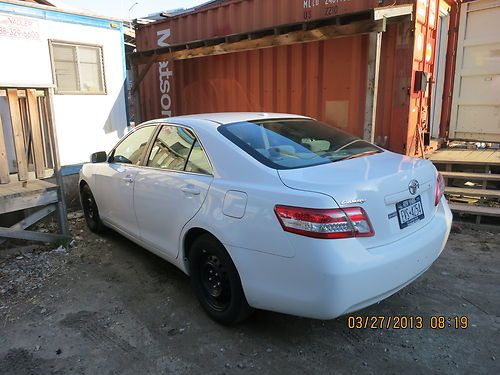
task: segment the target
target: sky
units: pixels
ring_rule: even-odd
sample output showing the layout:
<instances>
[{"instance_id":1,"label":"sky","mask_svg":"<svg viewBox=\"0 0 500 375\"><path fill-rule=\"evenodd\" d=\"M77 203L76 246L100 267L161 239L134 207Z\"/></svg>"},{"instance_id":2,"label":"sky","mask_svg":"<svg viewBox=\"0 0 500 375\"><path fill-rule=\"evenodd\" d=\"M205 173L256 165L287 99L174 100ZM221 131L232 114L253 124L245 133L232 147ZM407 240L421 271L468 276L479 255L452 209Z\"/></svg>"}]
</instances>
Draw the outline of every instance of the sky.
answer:
<instances>
[{"instance_id":1,"label":"sky","mask_svg":"<svg viewBox=\"0 0 500 375\"><path fill-rule=\"evenodd\" d=\"M153 13L157 13L162 11L183 8L189 8L206 2L208 0L62 0L53 2L65 5L74 9L91 11L91 12L120 19L133 19Z\"/></svg>"}]
</instances>

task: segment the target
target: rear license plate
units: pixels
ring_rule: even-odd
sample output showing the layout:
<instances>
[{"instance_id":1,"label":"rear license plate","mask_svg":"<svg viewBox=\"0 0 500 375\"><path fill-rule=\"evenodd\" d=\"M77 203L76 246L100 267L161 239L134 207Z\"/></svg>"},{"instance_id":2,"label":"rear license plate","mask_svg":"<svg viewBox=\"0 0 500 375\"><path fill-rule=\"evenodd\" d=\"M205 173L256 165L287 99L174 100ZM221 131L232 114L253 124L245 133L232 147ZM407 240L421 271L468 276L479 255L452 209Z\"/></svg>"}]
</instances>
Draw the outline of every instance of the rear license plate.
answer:
<instances>
[{"instance_id":1,"label":"rear license plate","mask_svg":"<svg viewBox=\"0 0 500 375\"><path fill-rule=\"evenodd\" d=\"M403 229L425 218L422 204L421 200L421 196L417 196L417 197L405 200L397 203L396 207L400 229Z\"/></svg>"}]
</instances>

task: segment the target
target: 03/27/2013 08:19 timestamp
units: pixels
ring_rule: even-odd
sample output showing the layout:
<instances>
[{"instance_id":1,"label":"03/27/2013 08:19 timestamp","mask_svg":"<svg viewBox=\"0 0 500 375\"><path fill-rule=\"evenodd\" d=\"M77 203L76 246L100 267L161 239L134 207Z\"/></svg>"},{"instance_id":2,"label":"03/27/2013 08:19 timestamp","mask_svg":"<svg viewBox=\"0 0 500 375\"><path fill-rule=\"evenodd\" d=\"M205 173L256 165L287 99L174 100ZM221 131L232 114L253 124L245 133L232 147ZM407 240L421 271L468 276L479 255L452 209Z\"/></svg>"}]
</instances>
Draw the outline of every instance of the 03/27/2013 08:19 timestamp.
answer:
<instances>
[{"instance_id":1,"label":"03/27/2013 08:19 timestamp","mask_svg":"<svg viewBox=\"0 0 500 375\"><path fill-rule=\"evenodd\" d=\"M414 316L360 316L352 315L347 317L347 325L349 329L423 329L427 328L436 330L447 329L466 330L469 326L469 318L466 316L435 316L425 317L416 315Z\"/></svg>"}]
</instances>

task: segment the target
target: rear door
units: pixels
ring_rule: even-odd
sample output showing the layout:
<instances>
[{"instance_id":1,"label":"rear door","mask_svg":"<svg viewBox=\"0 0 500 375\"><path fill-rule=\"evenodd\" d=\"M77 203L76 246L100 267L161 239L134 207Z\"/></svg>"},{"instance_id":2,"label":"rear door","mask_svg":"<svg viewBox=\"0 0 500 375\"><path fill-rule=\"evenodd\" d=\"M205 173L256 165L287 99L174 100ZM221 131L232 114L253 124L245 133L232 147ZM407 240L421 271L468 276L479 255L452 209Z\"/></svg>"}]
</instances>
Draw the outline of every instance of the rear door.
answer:
<instances>
[{"instance_id":1,"label":"rear door","mask_svg":"<svg viewBox=\"0 0 500 375\"><path fill-rule=\"evenodd\" d=\"M139 231L135 214L133 208L133 193L136 176L139 171L141 162L145 154L148 143L157 127L153 125L138 128L123 139L111 153L109 159L109 163L95 164L97 170L95 176L95 194L100 214L103 220L136 237L139 235Z\"/></svg>"},{"instance_id":2,"label":"rear door","mask_svg":"<svg viewBox=\"0 0 500 375\"><path fill-rule=\"evenodd\" d=\"M146 243L156 248L170 258L174 258L178 256L180 234L183 227L200 209L213 179L211 165L199 141L191 130L183 127L171 125L162 125L143 168L139 171L135 178L134 201L134 207L139 225L141 238Z\"/></svg>"}]
</instances>

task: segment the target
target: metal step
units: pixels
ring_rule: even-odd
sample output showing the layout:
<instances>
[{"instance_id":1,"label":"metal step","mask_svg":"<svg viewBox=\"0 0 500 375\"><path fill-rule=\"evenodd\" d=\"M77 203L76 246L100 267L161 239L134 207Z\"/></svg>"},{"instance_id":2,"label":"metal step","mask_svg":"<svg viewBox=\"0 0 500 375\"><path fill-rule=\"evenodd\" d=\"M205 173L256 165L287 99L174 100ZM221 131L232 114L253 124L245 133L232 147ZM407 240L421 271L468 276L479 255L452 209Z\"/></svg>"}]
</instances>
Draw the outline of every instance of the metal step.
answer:
<instances>
[{"instance_id":1,"label":"metal step","mask_svg":"<svg viewBox=\"0 0 500 375\"><path fill-rule=\"evenodd\" d=\"M453 194L465 196L481 197L488 198L495 198L500 199L500 190L486 189L461 188L455 187L445 187L445 194Z\"/></svg>"},{"instance_id":2,"label":"metal step","mask_svg":"<svg viewBox=\"0 0 500 375\"><path fill-rule=\"evenodd\" d=\"M446 178L455 178L469 180L477 180L486 181L484 180L493 181L500 181L500 174L480 173L458 172L440 171L441 175Z\"/></svg>"},{"instance_id":3,"label":"metal step","mask_svg":"<svg viewBox=\"0 0 500 375\"><path fill-rule=\"evenodd\" d=\"M451 210L455 212L465 213L469 214L485 216L493 216L500 217L500 208L494 207L475 206L475 205L462 204L450 203L449 205Z\"/></svg>"}]
</instances>

